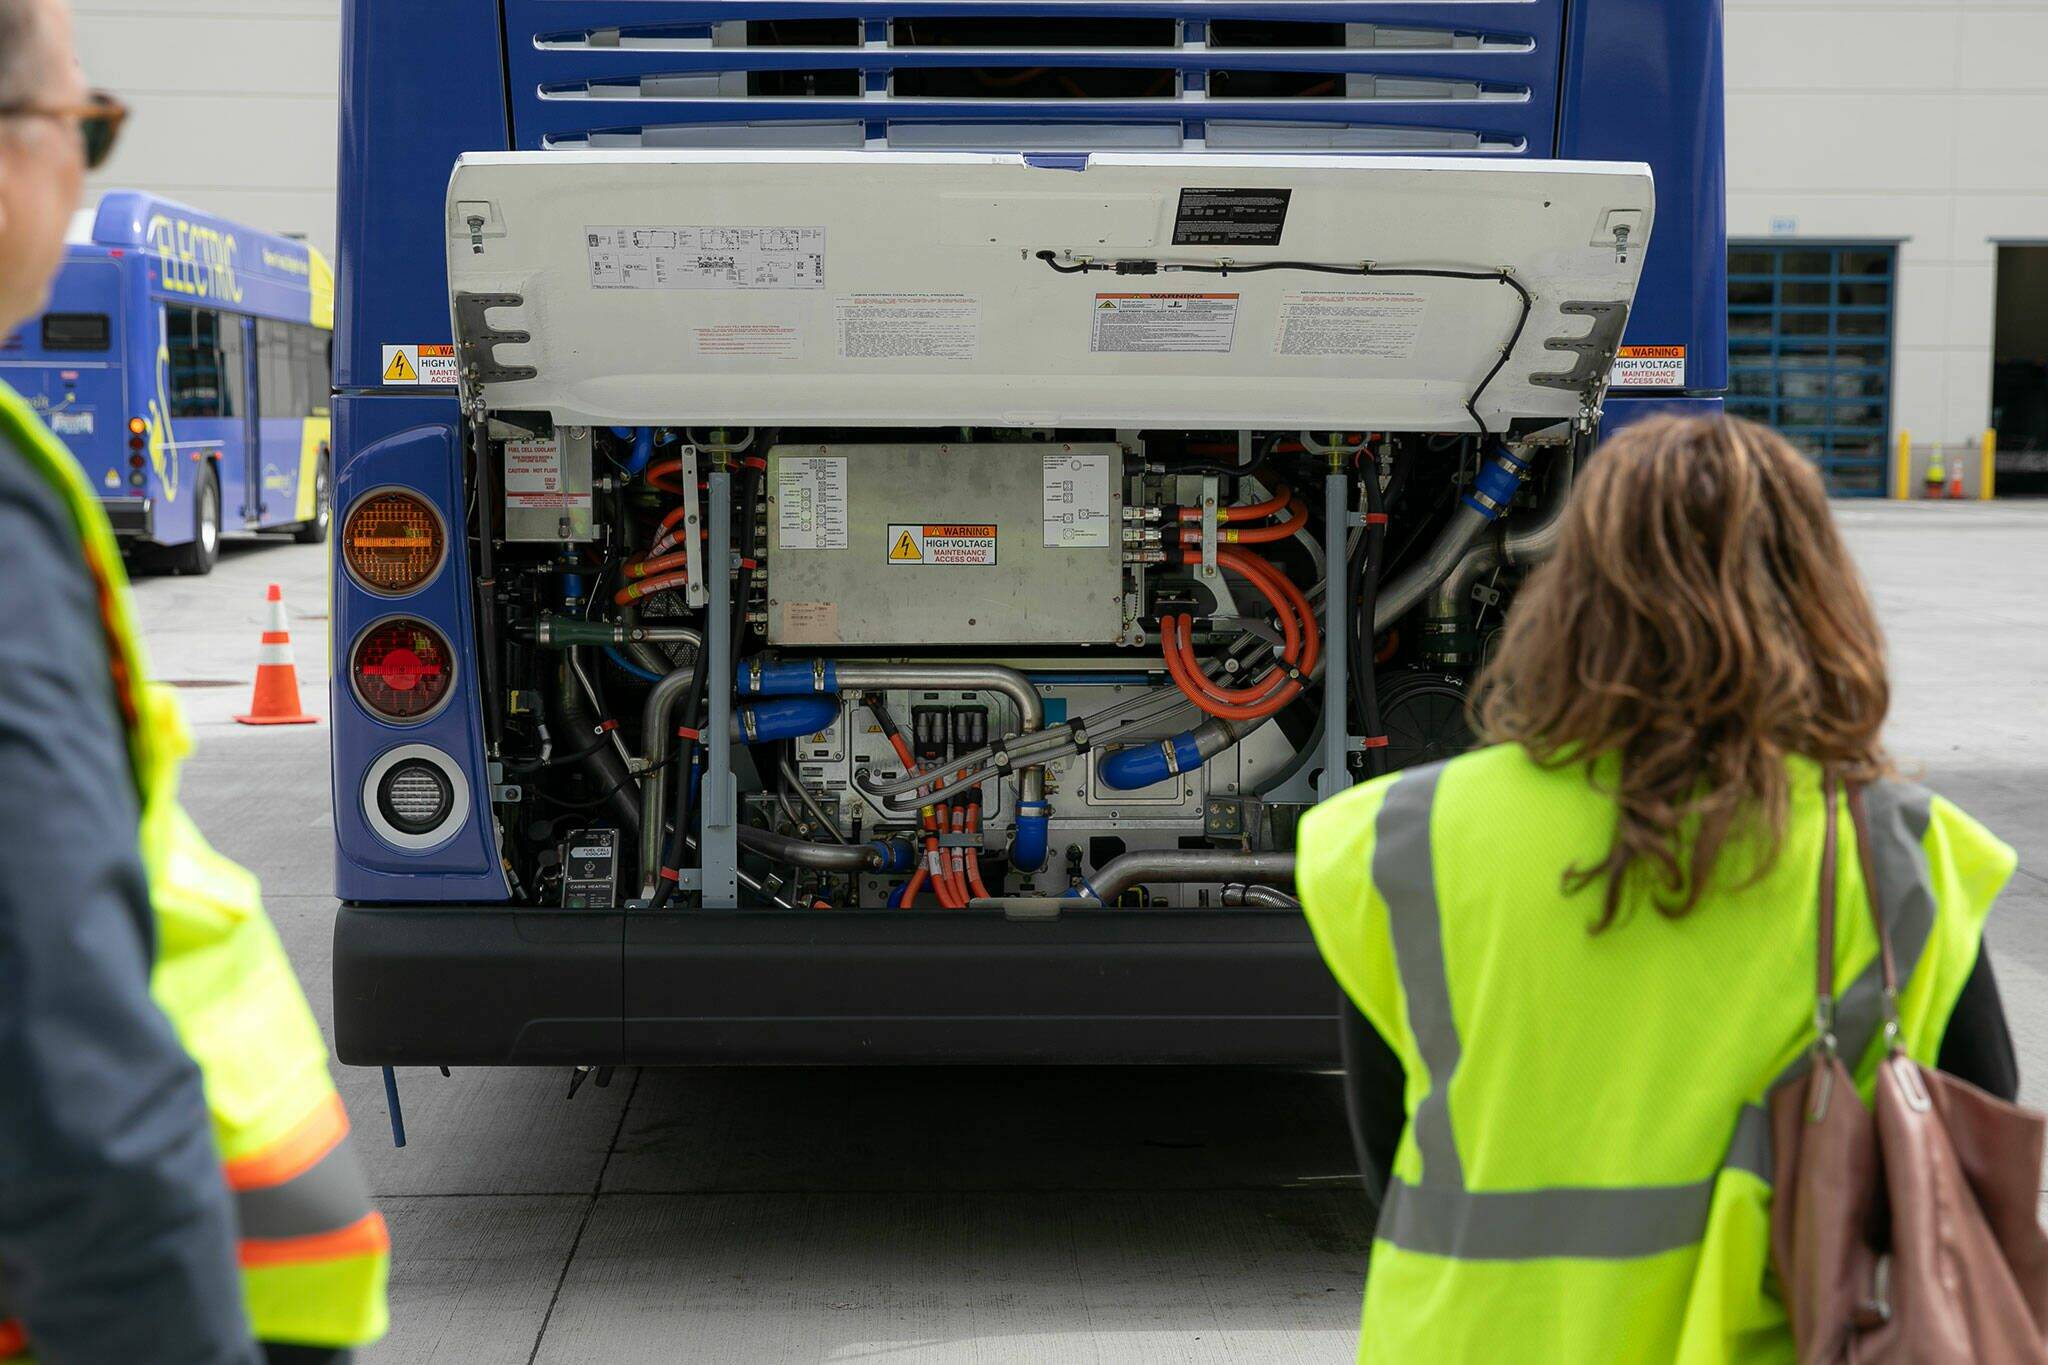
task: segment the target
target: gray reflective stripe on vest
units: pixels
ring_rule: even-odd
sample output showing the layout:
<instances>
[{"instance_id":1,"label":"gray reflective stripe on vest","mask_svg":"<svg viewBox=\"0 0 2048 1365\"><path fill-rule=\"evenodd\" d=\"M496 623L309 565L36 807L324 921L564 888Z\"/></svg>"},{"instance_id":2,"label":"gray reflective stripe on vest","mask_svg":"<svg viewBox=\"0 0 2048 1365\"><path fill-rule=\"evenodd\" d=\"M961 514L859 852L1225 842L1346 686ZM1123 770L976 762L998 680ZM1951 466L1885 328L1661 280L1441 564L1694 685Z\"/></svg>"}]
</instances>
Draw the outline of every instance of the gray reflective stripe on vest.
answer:
<instances>
[{"instance_id":1,"label":"gray reflective stripe on vest","mask_svg":"<svg viewBox=\"0 0 2048 1365\"><path fill-rule=\"evenodd\" d=\"M1377 814L1372 880L1388 908L1391 935L1411 1026L1429 1077L1429 1089L1414 1115L1413 1124L1425 1185L1462 1188L1463 1176L1449 1111L1448 1090L1462 1052L1449 997L1430 831L1431 811L1443 764L1432 764L1409 770L1390 787Z\"/></svg>"},{"instance_id":2,"label":"gray reflective stripe on vest","mask_svg":"<svg viewBox=\"0 0 2048 1365\"><path fill-rule=\"evenodd\" d=\"M1433 1177L1422 1122L1427 1099L1416 1115L1417 1144L1424 1157L1422 1186L1393 1179L1375 1236L1403 1250L1468 1260L1623 1259L1654 1255L1694 1245L1702 1239L1719 1175L1738 1170L1770 1183L1774 1166L1768 1112L1759 1105L1742 1106L1720 1172L1703 1180L1681 1185L1630 1187L1558 1187L1511 1191L1474 1191ZM1909 980L1931 934L1936 909L1922 840L1931 818L1930 795L1912 784L1890 781L1872 784L1867 795L1877 900L1894 944L1901 981ZM1415 858L1414 829L1420 825L1423 872L1384 867L1389 806L1410 785L1433 799L1437 767L1416 770L1392 787L1382 808L1373 865L1374 882L1388 901L1397 961L1420 1048L1426 1027L1416 1015L1417 1001L1444 1014L1428 1026L1450 1042L1448 1055L1424 1053L1433 1098L1444 1093L1460 1053L1455 1023L1449 1016L1447 977L1431 984L1410 974L1415 956L1402 940L1426 939L1440 969L1443 960L1441 920L1424 936L1407 924L1387 890L1390 884L1412 894L1419 881L1435 910L1434 880L1429 858L1427 803L1418 818L1410 804L1402 805L1391 828L1408 839L1401 856ZM1836 1020L1844 1058L1859 1059L1874 1041L1881 1022L1881 966L1874 959L1842 994ZM1442 1142L1456 1171L1456 1153L1445 1108ZM1803 1056L1779 1080L1793 1079L1806 1068Z\"/></svg>"},{"instance_id":3,"label":"gray reflective stripe on vest","mask_svg":"<svg viewBox=\"0 0 2048 1365\"><path fill-rule=\"evenodd\" d=\"M1931 820L1931 793L1916 785L1891 778L1873 783L1865 790L1876 900L1893 941L1900 982L1909 982L1932 932L1936 909L1923 839ZM1840 1055L1853 1070L1877 1040L1882 1022L1882 965L1875 955L1838 998L1836 1028ZM1727 1164L1773 1182L1774 1174L1767 1116L1759 1106L1745 1106L1740 1121L1761 1133L1761 1146L1750 1161L1740 1160L1732 1149ZM1803 1053L1772 1083L1773 1090L1802 1076L1809 1060ZM1745 1128L1738 1126L1738 1145Z\"/></svg>"},{"instance_id":4,"label":"gray reflective stripe on vest","mask_svg":"<svg viewBox=\"0 0 2048 1365\"><path fill-rule=\"evenodd\" d=\"M275 1240L309 1236L350 1227L372 1211L366 1183L352 1145L344 1139L311 1167L280 1185L238 1191L235 1196L239 1235L242 1239Z\"/></svg>"}]
</instances>

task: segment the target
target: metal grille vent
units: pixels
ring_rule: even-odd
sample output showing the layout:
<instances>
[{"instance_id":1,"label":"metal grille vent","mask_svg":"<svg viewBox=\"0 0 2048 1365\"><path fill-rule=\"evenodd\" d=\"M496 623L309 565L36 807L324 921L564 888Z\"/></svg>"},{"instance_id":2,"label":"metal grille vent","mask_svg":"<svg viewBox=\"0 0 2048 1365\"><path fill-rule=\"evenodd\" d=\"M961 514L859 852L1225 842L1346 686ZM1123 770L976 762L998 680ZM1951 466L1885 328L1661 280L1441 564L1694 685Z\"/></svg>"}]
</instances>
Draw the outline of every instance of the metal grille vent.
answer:
<instances>
[{"instance_id":1,"label":"metal grille vent","mask_svg":"<svg viewBox=\"0 0 2048 1365\"><path fill-rule=\"evenodd\" d=\"M1388 0L1379 4L1142 0L1075 7L1041 0L872 3L650 0L505 0L512 45L516 132L521 146L618 148L877 147L929 150L1177 149L1549 154L1554 120L1556 40L1564 0ZM582 22L560 28L565 12Z\"/></svg>"}]
</instances>

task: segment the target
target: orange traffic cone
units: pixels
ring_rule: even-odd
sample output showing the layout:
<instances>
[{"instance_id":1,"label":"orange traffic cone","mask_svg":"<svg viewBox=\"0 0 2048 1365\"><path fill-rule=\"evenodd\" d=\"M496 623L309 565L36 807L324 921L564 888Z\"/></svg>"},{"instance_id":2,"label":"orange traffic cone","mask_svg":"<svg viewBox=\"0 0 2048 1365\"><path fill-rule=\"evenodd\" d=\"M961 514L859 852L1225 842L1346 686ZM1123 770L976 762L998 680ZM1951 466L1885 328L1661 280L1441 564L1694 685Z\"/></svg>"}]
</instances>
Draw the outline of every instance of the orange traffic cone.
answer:
<instances>
[{"instance_id":1,"label":"orange traffic cone","mask_svg":"<svg viewBox=\"0 0 2048 1365\"><path fill-rule=\"evenodd\" d=\"M319 717L301 711L295 665L280 586L274 583L268 587L269 620L260 645L250 713L234 717L240 723L258 725L315 723Z\"/></svg>"}]
</instances>

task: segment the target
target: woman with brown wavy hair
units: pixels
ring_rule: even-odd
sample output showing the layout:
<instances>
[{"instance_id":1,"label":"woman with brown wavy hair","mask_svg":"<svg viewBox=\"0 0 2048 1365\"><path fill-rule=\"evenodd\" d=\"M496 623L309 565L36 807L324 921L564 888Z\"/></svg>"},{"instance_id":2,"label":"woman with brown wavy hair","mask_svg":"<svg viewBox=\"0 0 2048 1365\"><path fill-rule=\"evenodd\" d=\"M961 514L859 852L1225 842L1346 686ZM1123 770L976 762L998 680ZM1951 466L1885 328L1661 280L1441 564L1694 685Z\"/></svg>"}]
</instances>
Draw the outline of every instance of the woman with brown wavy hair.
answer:
<instances>
[{"instance_id":1,"label":"woman with brown wavy hair","mask_svg":"<svg viewBox=\"0 0 2048 1365\"><path fill-rule=\"evenodd\" d=\"M1911 1053L2009 1099L2018 1079L1980 929L2015 860L2010 849L1953 805L1895 776L1879 740L1889 698L1883 647L1873 613L1810 463L1773 431L1740 420L1660 417L1631 426L1592 453L1565 514L1557 554L1524 584L1474 698L1483 749L1356 787L1307 815L1299 832L1299 891L1321 950L1364 1024L1347 1049L1370 1191L1382 1196L1359 1349L1361 1362L1789 1361L1793 1344L1769 1265L1770 1143L1761 1105L1775 1082L1797 1071L1813 1036L1818 870L1827 819L1851 847L1847 813L1823 800L1823 773L1867 786L1875 883L1867 888L1852 858L1841 867L1834 972L1842 1053L1867 1084L1883 1011L1865 896L1874 897L1901 959L1897 1025Z\"/></svg>"}]
</instances>

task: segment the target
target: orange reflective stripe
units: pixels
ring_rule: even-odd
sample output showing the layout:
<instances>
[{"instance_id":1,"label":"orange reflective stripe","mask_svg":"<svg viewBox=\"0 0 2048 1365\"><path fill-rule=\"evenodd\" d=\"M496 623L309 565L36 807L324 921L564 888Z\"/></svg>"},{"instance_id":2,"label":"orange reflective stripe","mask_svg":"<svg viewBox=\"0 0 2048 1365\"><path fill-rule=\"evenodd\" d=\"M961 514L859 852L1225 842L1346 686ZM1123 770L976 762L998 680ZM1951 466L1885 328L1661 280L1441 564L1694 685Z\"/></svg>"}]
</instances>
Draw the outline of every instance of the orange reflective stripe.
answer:
<instances>
[{"instance_id":1,"label":"orange reflective stripe","mask_svg":"<svg viewBox=\"0 0 2048 1365\"><path fill-rule=\"evenodd\" d=\"M319 1106L289 1132L265 1149L223 1164L226 1181L231 1190L241 1191L283 1184L312 1167L345 1138L349 1130L349 1120L339 1095L331 1091Z\"/></svg>"},{"instance_id":2,"label":"orange reflective stripe","mask_svg":"<svg viewBox=\"0 0 2048 1365\"><path fill-rule=\"evenodd\" d=\"M346 1227L326 1232L297 1237L274 1239L242 1239L238 1248L238 1263L244 1268L309 1262L382 1254L390 1248L388 1230L381 1213L374 1211Z\"/></svg>"}]
</instances>

